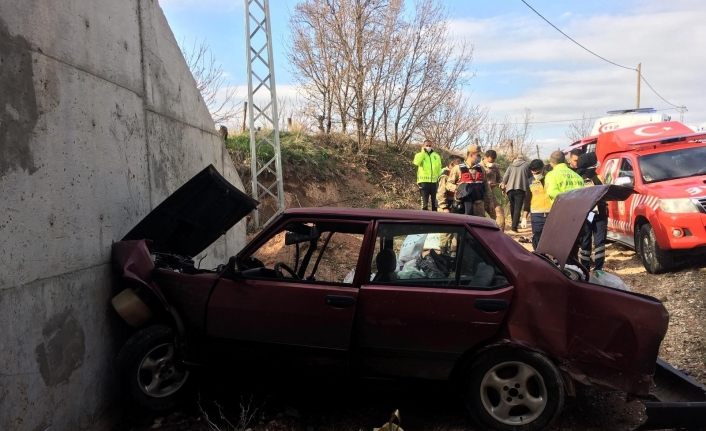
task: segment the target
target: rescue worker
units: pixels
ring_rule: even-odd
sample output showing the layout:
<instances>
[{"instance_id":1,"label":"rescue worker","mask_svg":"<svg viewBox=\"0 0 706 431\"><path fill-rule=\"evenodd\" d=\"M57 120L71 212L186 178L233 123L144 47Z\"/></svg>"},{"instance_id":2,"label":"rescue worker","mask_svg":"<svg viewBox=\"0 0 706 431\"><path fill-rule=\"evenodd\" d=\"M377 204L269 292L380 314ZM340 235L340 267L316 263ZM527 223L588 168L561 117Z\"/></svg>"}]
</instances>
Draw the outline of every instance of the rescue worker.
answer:
<instances>
[{"instance_id":1,"label":"rescue worker","mask_svg":"<svg viewBox=\"0 0 706 431\"><path fill-rule=\"evenodd\" d=\"M539 159L535 159L530 162L529 167L533 179L529 185L530 201L530 217L532 233L532 247L536 250L538 244L541 236L546 219L550 211L552 203L547 194L544 187L545 183L545 175L552 169L550 165L545 165L543 161Z\"/></svg>"},{"instance_id":2,"label":"rescue worker","mask_svg":"<svg viewBox=\"0 0 706 431\"><path fill-rule=\"evenodd\" d=\"M494 219L503 232L505 229L505 214L504 210L505 200L506 200L503 192L500 188L500 184L502 181L502 177L499 168L495 162L497 158L497 153L493 149L485 151L484 158L481 164L485 170L486 177L494 198L494 206L490 206L490 200L486 201L486 206L485 210L492 219Z\"/></svg>"},{"instance_id":3,"label":"rescue worker","mask_svg":"<svg viewBox=\"0 0 706 431\"><path fill-rule=\"evenodd\" d=\"M560 151L553 151L550 156L550 163L552 170L545 175L545 189L550 200L553 202L559 194L575 189L584 187L584 182L583 178L567 166L565 155Z\"/></svg>"},{"instance_id":4,"label":"rescue worker","mask_svg":"<svg viewBox=\"0 0 706 431\"><path fill-rule=\"evenodd\" d=\"M551 153L550 158L550 163L552 170L545 175L545 189L548 197L553 202L559 194L583 187L584 183L583 178L576 173L567 166L565 156L563 152L557 150ZM581 265L578 258L578 253L579 245L582 235L580 234L569 255L569 261Z\"/></svg>"},{"instance_id":5,"label":"rescue worker","mask_svg":"<svg viewBox=\"0 0 706 431\"><path fill-rule=\"evenodd\" d=\"M429 209L429 202L431 199L431 211L437 211L437 202L436 198L437 190L437 182L442 170L442 161L440 155L432 149L432 140L427 139L424 142L420 152L416 154L413 160L413 164L417 166L417 182L421 199L421 207L424 211Z\"/></svg>"},{"instance_id":6,"label":"rescue worker","mask_svg":"<svg viewBox=\"0 0 706 431\"><path fill-rule=\"evenodd\" d=\"M473 144L468 147L465 161L456 166L451 170L447 183L447 188L455 190L455 199L463 203L464 207L464 214L473 215L481 217L485 217L485 210L486 206L495 206L495 201L491 190L480 163L480 145Z\"/></svg>"},{"instance_id":7,"label":"rescue worker","mask_svg":"<svg viewBox=\"0 0 706 431\"><path fill-rule=\"evenodd\" d=\"M608 221L608 207L606 199L602 199L597 204L584 225L583 228L579 246L579 260L587 269L591 270L591 256L593 248L593 256L594 270L602 270L605 262L605 248L607 235ZM603 183L596 171L598 164L594 153L584 153L578 149L573 149L569 156L569 164L572 169L584 179L584 185L587 186L599 185Z\"/></svg>"}]
</instances>

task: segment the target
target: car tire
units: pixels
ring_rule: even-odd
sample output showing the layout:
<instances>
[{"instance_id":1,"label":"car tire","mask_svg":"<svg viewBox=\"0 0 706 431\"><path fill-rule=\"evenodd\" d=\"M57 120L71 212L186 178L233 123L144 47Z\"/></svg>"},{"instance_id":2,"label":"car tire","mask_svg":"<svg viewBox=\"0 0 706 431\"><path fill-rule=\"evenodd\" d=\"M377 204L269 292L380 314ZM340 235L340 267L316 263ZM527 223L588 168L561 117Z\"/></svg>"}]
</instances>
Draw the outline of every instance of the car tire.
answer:
<instances>
[{"instance_id":1,"label":"car tire","mask_svg":"<svg viewBox=\"0 0 706 431\"><path fill-rule=\"evenodd\" d=\"M186 387L189 380L190 372L185 366L180 363L173 330L167 326L155 325L141 330L136 333L125 343L118 356L117 362L121 379L125 390L136 405L147 410L158 411L167 410L174 407L186 391Z\"/></svg>"},{"instance_id":2,"label":"car tire","mask_svg":"<svg viewBox=\"0 0 706 431\"><path fill-rule=\"evenodd\" d=\"M466 406L473 419L483 429L491 429L505 431L531 431L545 429L559 416L563 408L565 395L564 383L560 372L549 359L539 353L515 347L497 347L481 353L471 364L466 395Z\"/></svg>"},{"instance_id":3,"label":"car tire","mask_svg":"<svg viewBox=\"0 0 706 431\"><path fill-rule=\"evenodd\" d=\"M648 273L655 274L662 273L670 269L673 265L673 259L667 251L662 250L657 242L654 230L650 224L646 223L640 227L638 238L638 245L637 250L644 267Z\"/></svg>"}]
</instances>

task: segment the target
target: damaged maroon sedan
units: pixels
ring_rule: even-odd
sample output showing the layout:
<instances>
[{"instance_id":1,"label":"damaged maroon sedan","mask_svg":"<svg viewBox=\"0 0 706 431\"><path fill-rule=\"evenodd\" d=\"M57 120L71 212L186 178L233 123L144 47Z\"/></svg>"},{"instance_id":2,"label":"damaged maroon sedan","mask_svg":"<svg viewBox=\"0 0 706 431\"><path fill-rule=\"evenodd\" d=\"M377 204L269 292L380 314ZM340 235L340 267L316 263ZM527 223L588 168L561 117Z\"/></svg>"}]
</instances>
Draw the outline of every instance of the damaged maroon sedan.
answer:
<instances>
[{"instance_id":1,"label":"damaged maroon sedan","mask_svg":"<svg viewBox=\"0 0 706 431\"><path fill-rule=\"evenodd\" d=\"M486 429L541 430L560 414L565 396L573 394L576 383L596 385L645 396L650 389L659 347L667 329L668 315L662 304L652 297L590 283L588 273L568 257L585 216L600 198L624 200L631 190L614 186L595 186L560 196L555 202L537 253L528 252L487 219L454 214L405 210L312 208L288 209L237 254L213 270L196 269L192 259L258 205L224 179L211 165L170 196L113 247L113 259L119 270L122 291L113 300L114 307L127 323L138 328L122 349L118 360L132 396L142 406L157 409L170 407L185 388L192 365L208 363L214 352L260 349L283 358L306 357L344 361L362 376L411 377L430 379L453 379L462 386L469 413ZM579 269L578 281L567 275L567 261Z\"/></svg>"}]
</instances>

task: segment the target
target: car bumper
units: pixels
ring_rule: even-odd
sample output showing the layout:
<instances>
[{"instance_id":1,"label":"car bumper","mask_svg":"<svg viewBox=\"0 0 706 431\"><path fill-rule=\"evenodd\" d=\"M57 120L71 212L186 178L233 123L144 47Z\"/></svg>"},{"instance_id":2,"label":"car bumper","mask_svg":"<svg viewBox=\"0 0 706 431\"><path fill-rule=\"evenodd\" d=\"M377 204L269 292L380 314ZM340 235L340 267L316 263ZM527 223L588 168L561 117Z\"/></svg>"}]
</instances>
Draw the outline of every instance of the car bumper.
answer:
<instances>
[{"instance_id":1,"label":"car bumper","mask_svg":"<svg viewBox=\"0 0 706 431\"><path fill-rule=\"evenodd\" d=\"M658 218L659 222L656 226L659 246L664 249L679 249L683 250L706 247L706 214L702 213L679 214L661 213Z\"/></svg>"}]
</instances>

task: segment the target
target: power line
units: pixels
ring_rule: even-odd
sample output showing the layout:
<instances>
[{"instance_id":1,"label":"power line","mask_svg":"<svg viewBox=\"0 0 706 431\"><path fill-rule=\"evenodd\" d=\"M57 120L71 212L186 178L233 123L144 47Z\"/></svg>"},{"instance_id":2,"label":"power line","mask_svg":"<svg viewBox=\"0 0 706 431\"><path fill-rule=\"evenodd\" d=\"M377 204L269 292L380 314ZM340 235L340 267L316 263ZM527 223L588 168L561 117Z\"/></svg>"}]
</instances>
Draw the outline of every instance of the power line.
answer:
<instances>
[{"instance_id":1,"label":"power line","mask_svg":"<svg viewBox=\"0 0 706 431\"><path fill-rule=\"evenodd\" d=\"M620 64L610 60L600 55L586 47L574 39L559 28L546 18L526 1L524 0L520 0L530 9L543 20L565 37L584 50L596 57L608 63L621 68L637 72L642 80L654 94L658 96L661 100L677 109L686 110L686 106L674 104L665 99L662 95L658 93L645 77L638 69Z\"/></svg>"},{"instance_id":2,"label":"power line","mask_svg":"<svg viewBox=\"0 0 706 431\"><path fill-rule=\"evenodd\" d=\"M661 100L677 109L681 111L686 111L686 106L683 105L679 106L672 103L667 100L659 94L647 80L642 73L640 73L640 77L643 82L650 88L652 92L658 96Z\"/></svg>"}]
</instances>

